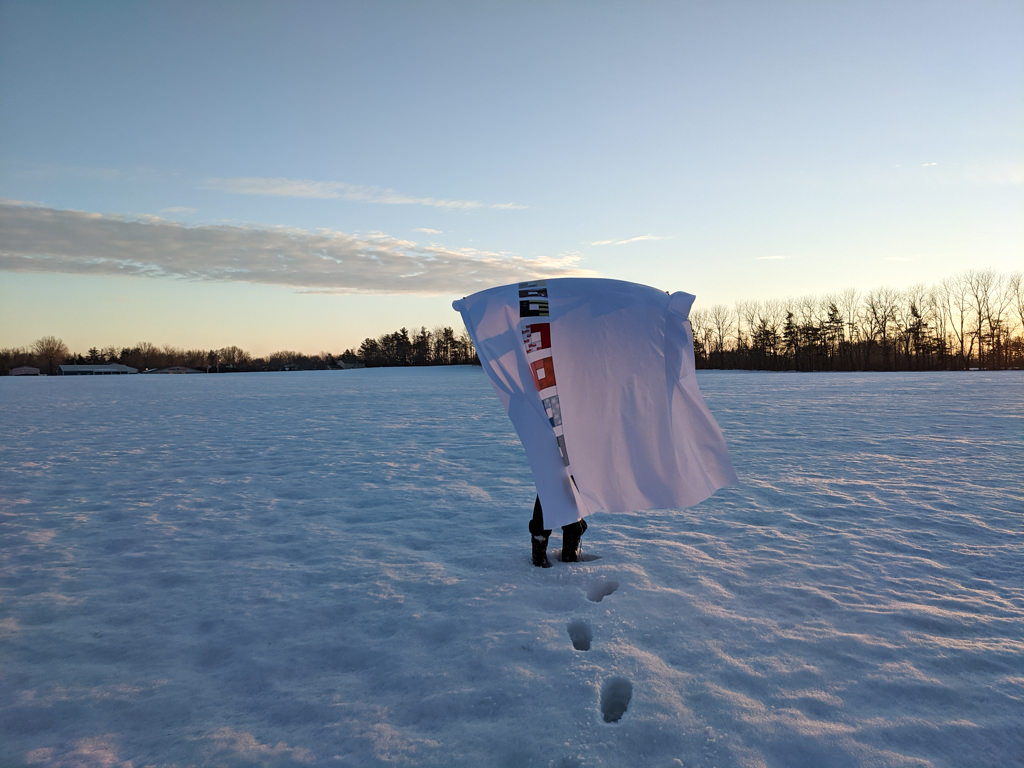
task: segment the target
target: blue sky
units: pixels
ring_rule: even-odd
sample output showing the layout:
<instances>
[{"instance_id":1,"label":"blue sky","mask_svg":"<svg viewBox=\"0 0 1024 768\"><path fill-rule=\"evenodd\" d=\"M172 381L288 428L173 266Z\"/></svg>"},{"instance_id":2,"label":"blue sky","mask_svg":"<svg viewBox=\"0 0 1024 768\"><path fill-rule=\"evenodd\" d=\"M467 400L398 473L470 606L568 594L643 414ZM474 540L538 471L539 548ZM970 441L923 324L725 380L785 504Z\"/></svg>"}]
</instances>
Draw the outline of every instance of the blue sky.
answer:
<instances>
[{"instance_id":1,"label":"blue sky","mask_svg":"<svg viewBox=\"0 0 1024 768\"><path fill-rule=\"evenodd\" d=\"M0 2L0 346L23 346L44 335L61 336L73 350L141 341L207 349L234 344L259 354L281 349L337 352L400 326L460 325L450 301L481 288L536 276L583 274L619 278L697 294L697 306L937 282L966 269L985 267L1008 273L1024 268L1024 10L1020 1L694 2L50 2Z\"/></svg>"}]
</instances>

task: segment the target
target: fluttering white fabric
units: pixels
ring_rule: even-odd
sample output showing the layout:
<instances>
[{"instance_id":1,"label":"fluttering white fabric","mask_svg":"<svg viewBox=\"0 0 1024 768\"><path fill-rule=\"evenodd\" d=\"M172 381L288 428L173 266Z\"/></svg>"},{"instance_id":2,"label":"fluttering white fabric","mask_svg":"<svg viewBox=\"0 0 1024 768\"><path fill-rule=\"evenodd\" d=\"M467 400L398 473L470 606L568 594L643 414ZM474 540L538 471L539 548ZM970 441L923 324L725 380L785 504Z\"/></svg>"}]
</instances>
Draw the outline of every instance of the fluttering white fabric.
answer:
<instances>
[{"instance_id":1,"label":"fluttering white fabric","mask_svg":"<svg viewBox=\"0 0 1024 768\"><path fill-rule=\"evenodd\" d=\"M545 527L562 527L592 513L687 507L695 504L736 480L722 433L703 401L695 377L692 334L688 317L695 296L681 292L670 294L636 283L594 278L560 278L508 285L485 290L452 303L462 316L481 360L524 446L544 512Z\"/></svg>"}]
</instances>

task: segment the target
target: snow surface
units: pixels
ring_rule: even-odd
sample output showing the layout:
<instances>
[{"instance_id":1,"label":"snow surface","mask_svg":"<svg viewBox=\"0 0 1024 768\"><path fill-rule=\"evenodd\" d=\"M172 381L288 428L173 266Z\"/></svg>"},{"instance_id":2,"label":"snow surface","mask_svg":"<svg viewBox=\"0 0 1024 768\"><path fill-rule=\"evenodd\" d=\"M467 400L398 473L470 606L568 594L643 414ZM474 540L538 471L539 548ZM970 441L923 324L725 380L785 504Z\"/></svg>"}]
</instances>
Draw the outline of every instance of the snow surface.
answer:
<instances>
[{"instance_id":1,"label":"snow surface","mask_svg":"<svg viewBox=\"0 0 1024 768\"><path fill-rule=\"evenodd\" d=\"M709 766L999 766L1024 766L1024 373L756 374L701 372L700 385L728 440L741 482L691 510L594 516L583 543L589 562L532 568L527 527L534 494L522 449L482 370L457 368L234 375L0 379L0 765L9 766Z\"/></svg>"}]
</instances>

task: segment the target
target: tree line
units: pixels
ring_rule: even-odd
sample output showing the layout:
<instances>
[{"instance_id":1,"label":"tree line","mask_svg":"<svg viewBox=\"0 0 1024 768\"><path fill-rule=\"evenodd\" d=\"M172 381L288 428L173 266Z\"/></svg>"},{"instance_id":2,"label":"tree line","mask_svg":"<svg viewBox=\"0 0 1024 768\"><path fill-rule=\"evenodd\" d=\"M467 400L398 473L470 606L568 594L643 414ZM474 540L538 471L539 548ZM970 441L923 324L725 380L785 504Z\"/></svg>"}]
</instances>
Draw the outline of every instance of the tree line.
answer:
<instances>
[{"instance_id":1,"label":"tree line","mask_svg":"<svg viewBox=\"0 0 1024 768\"><path fill-rule=\"evenodd\" d=\"M697 368L820 371L867 370L943 370L1024 368L1024 278L1020 272L1001 274L991 270L970 270L931 287L919 285L900 291L884 287L863 293L850 289L841 293L765 302L749 301L695 310L691 314ZM422 328L412 333L406 328L363 340L360 346L337 355L328 352L312 355L285 350L263 357L254 356L234 345L215 350L184 349L141 342L131 347L93 347L84 354L72 354L60 338L46 336L27 348L0 349L0 374L27 364L52 375L62 363L83 364L119 363L141 370L180 366L208 372L329 369L351 366L412 366L478 363L475 349L466 330L457 333L450 327Z\"/></svg>"},{"instance_id":2,"label":"tree line","mask_svg":"<svg viewBox=\"0 0 1024 768\"><path fill-rule=\"evenodd\" d=\"M738 302L733 306L717 305L691 313L697 368L818 371L874 370L961 370L973 368L1000 369L1024 367L1024 280L1021 273L1001 274L991 270L970 270L930 287L919 285L900 291L882 287L863 294L851 289L838 294L761 302Z\"/></svg>"},{"instance_id":3,"label":"tree line","mask_svg":"<svg viewBox=\"0 0 1024 768\"><path fill-rule=\"evenodd\" d=\"M374 338L366 338L357 351L349 350L342 355L342 361L362 363L369 367L392 366L454 365L478 363L475 348L468 333L464 330L457 336L451 327L440 327L430 331L423 327L411 335L405 327L397 331Z\"/></svg>"},{"instance_id":4,"label":"tree line","mask_svg":"<svg viewBox=\"0 0 1024 768\"><path fill-rule=\"evenodd\" d=\"M440 327L431 331L424 327L411 335L406 328L374 338L366 338L357 349L348 349L339 355L328 352L308 354L287 350L278 351L266 356L254 356L235 345L211 350L187 349L142 342L130 347L92 347L85 353L72 353L62 339L52 336L43 337L28 347L0 348L0 373L7 375L15 368L26 366L38 368L42 373L54 375L61 364L123 364L141 371L179 366L210 373L297 370L324 370L355 366L457 365L477 362L475 349L466 331L457 335L451 327Z\"/></svg>"}]
</instances>

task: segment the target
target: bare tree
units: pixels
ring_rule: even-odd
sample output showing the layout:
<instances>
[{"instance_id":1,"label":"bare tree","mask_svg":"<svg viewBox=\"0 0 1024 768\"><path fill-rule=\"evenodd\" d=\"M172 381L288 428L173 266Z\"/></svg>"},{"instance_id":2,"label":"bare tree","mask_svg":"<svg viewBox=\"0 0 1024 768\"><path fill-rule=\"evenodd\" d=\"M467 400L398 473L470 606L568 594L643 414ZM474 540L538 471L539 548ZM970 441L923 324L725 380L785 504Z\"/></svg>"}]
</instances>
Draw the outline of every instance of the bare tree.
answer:
<instances>
[{"instance_id":1,"label":"bare tree","mask_svg":"<svg viewBox=\"0 0 1024 768\"><path fill-rule=\"evenodd\" d=\"M970 333L977 343L978 347L978 367L985 367L985 346L986 338L985 327L991 295L994 291L995 274L990 270L969 270L964 276L969 302L973 317L973 323Z\"/></svg>"},{"instance_id":2,"label":"bare tree","mask_svg":"<svg viewBox=\"0 0 1024 768\"><path fill-rule=\"evenodd\" d=\"M952 333L956 343L962 367L968 367L974 350L975 339L968 326L970 310L970 301L969 297L970 287L965 275L958 275L944 281L942 285L944 307L949 328Z\"/></svg>"},{"instance_id":3,"label":"bare tree","mask_svg":"<svg viewBox=\"0 0 1024 768\"><path fill-rule=\"evenodd\" d=\"M947 318L943 303L941 286L932 286L928 291L925 302L924 313L931 329L930 340L930 347L942 359L946 358L950 346L947 330Z\"/></svg>"},{"instance_id":4,"label":"bare tree","mask_svg":"<svg viewBox=\"0 0 1024 768\"><path fill-rule=\"evenodd\" d=\"M233 345L219 349L218 354L220 365L237 369L241 368L251 362L251 357L247 351Z\"/></svg>"},{"instance_id":5,"label":"bare tree","mask_svg":"<svg viewBox=\"0 0 1024 768\"><path fill-rule=\"evenodd\" d=\"M821 341L825 355L831 361L830 368L835 369L835 362L845 342L844 322L835 297L828 296L822 301L823 311L823 318L821 324Z\"/></svg>"},{"instance_id":6,"label":"bare tree","mask_svg":"<svg viewBox=\"0 0 1024 768\"><path fill-rule=\"evenodd\" d=\"M58 367L70 354L67 346L61 339L51 336L45 336L34 342L32 346L32 351L41 364L45 364L48 374L53 375Z\"/></svg>"},{"instance_id":7,"label":"bare tree","mask_svg":"<svg viewBox=\"0 0 1024 768\"><path fill-rule=\"evenodd\" d=\"M154 367L158 367L162 357L161 351L154 343L143 341L130 350L131 360L128 364L140 370L146 370Z\"/></svg>"},{"instance_id":8,"label":"bare tree","mask_svg":"<svg viewBox=\"0 0 1024 768\"><path fill-rule=\"evenodd\" d=\"M748 345L748 341L751 330L752 317L756 314L756 304L752 311L750 307L754 302L737 301L734 306L736 323L735 328L736 333L735 348L738 351L743 351ZM746 323L746 330L748 335L744 335L744 323Z\"/></svg>"},{"instance_id":9,"label":"bare tree","mask_svg":"<svg viewBox=\"0 0 1024 768\"><path fill-rule=\"evenodd\" d=\"M1012 310L1014 298L1008 276L995 273L987 297L985 312L986 333L985 337L990 349L990 365L1000 368L1006 367L1009 342L1009 336L1012 325Z\"/></svg>"},{"instance_id":10,"label":"bare tree","mask_svg":"<svg viewBox=\"0 0 1024 768\"><path fill-rule=\"evenodd\" d=\"M883 367L890 368L893 364L890 353L890 340L895 330L894 326L900 295L894 290L887 288L879 288L869 292L865 299L861 315L860 329L867 344L866 363L870 368L870 356L872 345L878 344L881 351Z\"/></svg>"},{"instance_id":11,"label":"bare tree","mask_svg":"<svg viewBox=\"0 0 1024 768\"><path fill-rule=\"evenodd\" d=\"M714 332L711 318L708 310L701 309L690 312L689 320L694 341L695 355L698 361L708 362L710 357L710 351L713 345L713 338Z\"/></svg>"},{"instance_id":12,"label":"bare tree","mask_svg":"<svg viewBox=\"0 0 1024 768\"><path fill-rule=\"evenodd\" d=\"M1022 333L1024 333L1024 273L1020 272L1014 272L1009 277L1007 281L1007 291L1010 298L1011 305L1016 313L1018 322Z\"/></svg>"},{"instance_id":13,"label":"bare tree","mask_svg":"<svg viewBox=\"0 0 1024 768\"><path fill-rule=\"evenodd\" d=\"M299 353L291 350L280 350L272 353L267 358L269 367L273 370L281 370L294 369L297 365L297 361L303 356ZM223 360L220 364L223 365Z\"/></svg>"},{"instance_id":14,"label":"bare tree","mask_svg":"<svg viewBox=\"0 0 1024 768\"><path fill-rule=\"evenodd\" d=\"M851 340L855 340L855 333L857 322L858 310L860 299L858 291L852 288L848 288L836 295L837 308L841 311L846 326L847 338Z\"/></svg>"},{"instance_id":15,"label":"bare tree","mask_svg":"<svg viewBox=\"0 0 1024 768\"><path fill-rule=\"evenodd\" d=\"M718 355L720 365L724 364L725 341L733 332L733 320L731 311L726 305L718 304L710 307L709 320L713 334L713 352Z\"/></svg>"},{"instance_id":16,"label":"bare tree","mask_svg":"<svg viewBox=\"0 0 1024 768\"><path fill-rule=\"evenodd\" d=\"M919 357L923 349L927 346L926 337L927 323L922 312L927 296L927 290L923 284L917 284L901 292L893 321L896 334L896 344L900 352L907 361Z\"/></svg>"},{"instance_id":17,"label":"bare tree","mask_svg":"<svg viewBox=\"0 0 1024 768\"><path fill-rule=\"evenodd\" d=\"M753 346L762 356L762 363L766 365L770 359L772 367L779 355L781 339L781 331L786 312L784 303L774 300L768 300L758 306L757 314L753 336Z\"/></svg>"},{"instance_id":18,"label":"bare tree","mask_svg":"<svg viewBox=\"0 0 1024 768\"><path fill-rule=\"evenodd\" d=\"M753 346L753 339L755 332L760 311L759 303L755 301L748 301L740 304L738 308L742 315L742 320L746 327L750 346Z\"/></svg>"},{"instance_id":19,"label":"bare tree","mask_svg":"<svg viewBox=\"0 0 1024 768\"><path fill-rule=\"evenodd\" d=\"M187 367L195 369L203 369L206 365L206 351L199 349L191 349L184 352L181 364Z\"/></svg>"},{"instance_id":20,"label":"bare tree","mask_svg":"<svg viewBox=\"0 0 1024 768\"><path fill-rule=\"evenodd\" d=\"M20 347L18 348L6 348L0 349L0 370L7 374L14 368L32 361L32 353L26 348Z\"/></svg>"}]
</instances>

